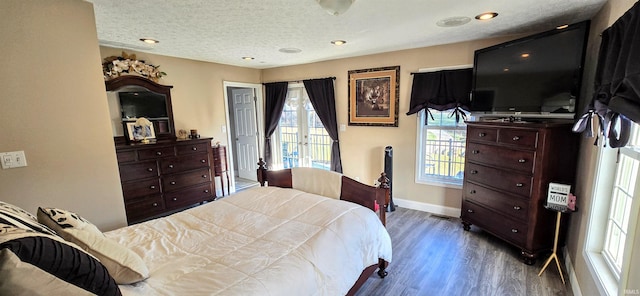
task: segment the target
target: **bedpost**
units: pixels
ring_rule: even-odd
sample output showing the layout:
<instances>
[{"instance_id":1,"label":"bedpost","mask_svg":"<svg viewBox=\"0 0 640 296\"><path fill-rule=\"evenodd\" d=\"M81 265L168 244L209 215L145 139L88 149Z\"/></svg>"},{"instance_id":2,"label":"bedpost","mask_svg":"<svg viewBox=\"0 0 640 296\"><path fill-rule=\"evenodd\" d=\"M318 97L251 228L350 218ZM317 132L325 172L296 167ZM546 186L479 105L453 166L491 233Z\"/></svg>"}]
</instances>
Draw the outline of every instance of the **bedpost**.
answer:
<instances>
[{"instance_id":1,"label":"bedpost","mask_svg":"<svg viewBox=\"0 0 640 296\"><path fill-rule=\"evenodd\" d=\"M266 175L267 171L266 164L263 160L262 158L259 158L257 173L257 179L261 186L265 186L265 182L267 181Z\"/></svg>"},{"instance_id":2,"label":"bedpost","mask_svg":"<svg viewBox=\"0 0 640 296\"><path fill-rule=\"evenodd\" d=\"M378 177L379 188L383 190L381 195L381 191L376 191L376 200L380 206L379 215L382 222L386 227L386 209L390 201L390 193L389 178L387 178L386 173L382 172L379 178Z\"/></svg>"}]
</instances>

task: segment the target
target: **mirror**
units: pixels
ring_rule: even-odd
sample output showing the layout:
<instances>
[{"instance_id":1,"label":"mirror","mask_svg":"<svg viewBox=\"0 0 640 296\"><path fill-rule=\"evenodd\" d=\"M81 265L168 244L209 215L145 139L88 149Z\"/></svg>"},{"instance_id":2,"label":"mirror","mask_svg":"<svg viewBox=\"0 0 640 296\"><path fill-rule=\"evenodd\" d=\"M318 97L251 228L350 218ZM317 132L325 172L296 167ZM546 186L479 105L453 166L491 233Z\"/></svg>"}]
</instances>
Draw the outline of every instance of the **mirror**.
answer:
<instances>
[{"instance_id":1,"label":"mirror","mask_svg":"<svg viewBox=\"0 0 640 296\"><path fill-rule=\"evenodd\" d=\"M171 140L175 139L175 131L170 93L172 86L162 85L140 76L130 75L124 75L105 82L114 135L114 140L118 143L126 143L124 124L128 121L135 121L135 117L144 117L150 120L153 124L157 140Z\"/></svg>"}]
</instances>

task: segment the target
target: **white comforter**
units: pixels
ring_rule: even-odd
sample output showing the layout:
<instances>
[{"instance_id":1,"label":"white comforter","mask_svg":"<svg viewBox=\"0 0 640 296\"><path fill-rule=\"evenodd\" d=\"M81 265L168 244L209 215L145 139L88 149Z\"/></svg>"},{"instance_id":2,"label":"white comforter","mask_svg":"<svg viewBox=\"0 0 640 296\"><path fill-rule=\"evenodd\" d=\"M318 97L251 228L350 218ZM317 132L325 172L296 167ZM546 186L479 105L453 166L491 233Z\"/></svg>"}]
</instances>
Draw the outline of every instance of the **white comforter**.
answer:
<instances>
[{"instance_id":1,"label":"white comforter","mask_svg":"<svg viewBox=\"0 0 640 296\"><path fill-rule=\"evenodd\" d=\"M373 211L353 203L328 198L296 190L273 187L257 187L171 216L107 232L107 236L130 248L142 257L150 271L150 277L145 281L132 285L119 285L124 295L345 295L365 268L378 262L378 257L390 262L392 258L391 242L387 232Z\"/></svg>"}]
</instances>

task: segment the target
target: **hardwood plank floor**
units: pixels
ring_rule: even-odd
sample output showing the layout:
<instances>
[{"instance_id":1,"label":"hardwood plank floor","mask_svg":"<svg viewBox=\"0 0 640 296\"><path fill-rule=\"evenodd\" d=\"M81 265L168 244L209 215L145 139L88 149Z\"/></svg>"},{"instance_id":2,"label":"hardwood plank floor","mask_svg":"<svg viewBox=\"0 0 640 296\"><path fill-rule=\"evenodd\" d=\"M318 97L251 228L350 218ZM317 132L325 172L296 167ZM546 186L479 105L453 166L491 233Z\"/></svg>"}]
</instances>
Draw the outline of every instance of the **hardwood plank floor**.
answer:
<instances>
[{"instance_id":1,"label":"hardwood plank floor","mask_svg":"<svg viewBox=\"0 0 640 296\"><path fill-rule=\"evenodd\" d=\"M564 285L555 266L550 265L539 278L538 273L549 254L543 254L533 266L526 265L520 259L518 249L472 226L471 231L464 231L459 219L442 217L419 211L396 207L396 211L387 214L387 228L391 236L393 247L393 259L387 270L390 274L382 280L374 273L361 288L356 295L362 296L377 295L514 295L532 296L553 295L572 295L568 283Z\"/></svg>"}]
</instances>

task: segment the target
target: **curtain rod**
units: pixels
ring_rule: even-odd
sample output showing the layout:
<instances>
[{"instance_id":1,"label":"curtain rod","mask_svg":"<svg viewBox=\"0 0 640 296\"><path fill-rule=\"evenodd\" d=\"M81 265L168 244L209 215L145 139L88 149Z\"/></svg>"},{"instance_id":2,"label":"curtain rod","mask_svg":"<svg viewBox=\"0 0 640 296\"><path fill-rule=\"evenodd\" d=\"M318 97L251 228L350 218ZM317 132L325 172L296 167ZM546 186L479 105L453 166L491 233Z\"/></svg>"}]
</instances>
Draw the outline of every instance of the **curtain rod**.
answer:
<instances>
[{"instance_id":1,"label":"curtain rod","mask_svg":"<svg viewBox=\"0 0 640 296\"><path fill-rule=\"evenodd\" d=\"M440 67L426 68L422 68L418 69L418 72L412 72L410 73L411 75L423 73L433 72L445 70L455 70L473 68L473 64L468 64L464 65L448 66Z\"/></svg>"},{"instance_id":2,"label":"curtain rod","mask_svg":"<svg viewBox=\"0 0 640 296\"><path fill-rule=\"evenodd\" d=\"M278 82L297 83L301 83L304 81L302 80L295 80L293 81L275 81ZM328 77L324 78L320 78L308 79L303 79L306 80L325 79L330 79L334 80L337 78L335 77ZM276 83L274 82L268 82L264 83L261 83L264 85L268 83Z\"/></svg>"}]
</instances>

